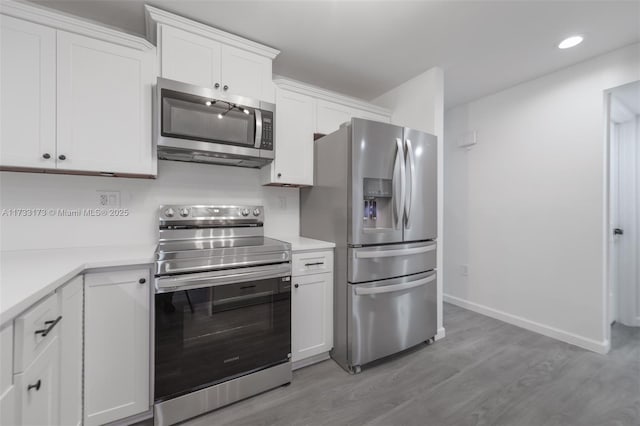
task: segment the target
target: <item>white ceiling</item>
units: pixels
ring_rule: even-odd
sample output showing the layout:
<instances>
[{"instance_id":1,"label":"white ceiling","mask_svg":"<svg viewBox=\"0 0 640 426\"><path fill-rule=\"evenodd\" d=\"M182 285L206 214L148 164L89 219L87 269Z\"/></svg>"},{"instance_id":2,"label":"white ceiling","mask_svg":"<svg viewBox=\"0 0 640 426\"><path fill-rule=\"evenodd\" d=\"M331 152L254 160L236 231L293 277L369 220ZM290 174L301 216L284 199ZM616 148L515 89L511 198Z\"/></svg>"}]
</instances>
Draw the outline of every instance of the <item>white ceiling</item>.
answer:
<instances>
[{"instance_id":1,"label":"white ceiling","mask_svg":"<svg viewBox=\"0 0 640 426\"><path fill-rule=\"evenodd\" d=\"M275 73L364 99L372 99L414 76L434 66L441 66L445 72L445 105L450 107L497 91L614 49L640 41L640 1L352 1L198 0L37 0L41 4L139 34L144 34L144 2L282 50L273 65ZM575 33L583 34L586 40L576 48L557 50L558 41Z\"/></svg>"}]
</instances>

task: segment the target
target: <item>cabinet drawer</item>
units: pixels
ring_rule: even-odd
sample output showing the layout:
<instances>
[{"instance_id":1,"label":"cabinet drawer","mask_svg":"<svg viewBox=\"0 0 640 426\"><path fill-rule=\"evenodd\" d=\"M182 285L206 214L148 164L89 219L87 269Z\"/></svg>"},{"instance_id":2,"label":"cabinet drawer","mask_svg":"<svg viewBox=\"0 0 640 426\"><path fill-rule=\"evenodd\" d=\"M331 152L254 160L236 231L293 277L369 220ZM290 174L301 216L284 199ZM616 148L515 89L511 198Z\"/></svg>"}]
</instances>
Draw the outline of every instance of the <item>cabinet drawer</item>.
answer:
<instances>
[{"instance_id":1,"label":"cabinet drawer","mask_svg":"<svg viewBox=\"0 0 640 426\"><path fill-rule=\"evenodd\" d=\"M293 253L292 258L292 275L296 276L320 273L332 272L333 268L333 250L327 250L325 251L308 252L298 253Z\"/></svg>"},{"instance_id":2,"label":"cabinet drawer","mask_svg":"<svg viewBox=\"0 0 640 426\"><path fill-rule=\"evenodd\" d=\"M26 368L24 372L15 375L16 391L19 395L19 408L17 413L21 420L18 424L27 425L54 425L59 424L58 418L60 393L59 392L59 340L58 336L52 336L33 363Z\"/></svg>"},{"instance_id":3,"label":"cabinet drawer","mask_svg":"<svg viewBox=\"0 0 640 426\"><path fill-rule=\"evenodd\" d=\"M59 302L56 294L53 294L31 308L16 319L14 324L15 330L14 373L21 373L29 366L58 334L60 318L59 313Z\"/></svg>"}]
</instances>

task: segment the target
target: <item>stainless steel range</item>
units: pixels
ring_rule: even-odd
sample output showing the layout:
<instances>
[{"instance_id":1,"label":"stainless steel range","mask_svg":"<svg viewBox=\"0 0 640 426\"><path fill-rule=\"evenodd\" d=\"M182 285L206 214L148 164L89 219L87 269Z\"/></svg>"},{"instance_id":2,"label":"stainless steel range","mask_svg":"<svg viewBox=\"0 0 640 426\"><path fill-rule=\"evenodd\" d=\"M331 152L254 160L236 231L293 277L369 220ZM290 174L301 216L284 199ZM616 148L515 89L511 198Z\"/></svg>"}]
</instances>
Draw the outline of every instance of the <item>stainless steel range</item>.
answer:
<instances>
[{"instance_id":1,"label":"stainless steel range","mask_svg":"<svg viewBox=\"0 0 640 426\"><path fill-rule=\"evenodd\" d=\"M289 243L263 237L264 212L262 206L208 206L166 205L159 208L159 242L156 253L155 286L155 309L154 416L156 425L171 425L291 381L291 248Z\"/></svg>"}]
</instances>

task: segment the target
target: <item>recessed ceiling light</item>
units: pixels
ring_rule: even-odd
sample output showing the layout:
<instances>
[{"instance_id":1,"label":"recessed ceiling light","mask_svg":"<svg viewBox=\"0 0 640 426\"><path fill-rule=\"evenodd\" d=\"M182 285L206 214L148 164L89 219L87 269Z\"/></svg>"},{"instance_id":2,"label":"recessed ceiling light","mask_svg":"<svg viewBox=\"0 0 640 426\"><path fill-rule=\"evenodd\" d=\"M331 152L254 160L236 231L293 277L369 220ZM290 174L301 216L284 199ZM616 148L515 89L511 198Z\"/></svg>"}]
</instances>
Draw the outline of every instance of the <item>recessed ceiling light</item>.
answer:
<instances>
[{"instance_id":1,"label":"recessed ceiling light","mask_svg":"<svg viewBox=\"0 0 640 426\"><path fill-rule=\"evenodd\" d=\"M567 49L575 46L579 44L583 41L583 37L578 35L574 36L572 36L567 38L560 42L560 43L557 48L563 49Z\"/></svg>"}]
</instances>

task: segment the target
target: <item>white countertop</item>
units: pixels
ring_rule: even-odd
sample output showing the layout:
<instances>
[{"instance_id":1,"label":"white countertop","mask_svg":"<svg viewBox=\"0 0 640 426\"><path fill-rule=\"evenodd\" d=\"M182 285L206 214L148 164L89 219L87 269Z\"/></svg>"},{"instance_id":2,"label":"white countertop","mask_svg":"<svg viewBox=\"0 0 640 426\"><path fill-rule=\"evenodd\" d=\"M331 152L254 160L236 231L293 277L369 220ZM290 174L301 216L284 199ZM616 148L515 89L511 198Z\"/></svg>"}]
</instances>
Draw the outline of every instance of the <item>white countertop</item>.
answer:
<instances>
[{"instance_id":1,"label":"white countertop","mask_svg":"<svg viewBox=\"0 0 640 426\"><path fill-rule=\"evenodd\" d=\"M299 236L279 236L268 236L271 238L277 239L281 241L289 242L292 246L292 252L304 251L309 250L322 250L331 249L335 247L335 243L318 240Z\"/></svg>"},{"instance_id":2,"label":"white countertop","mask_svg":"<svg viewBox=\"0 0 640 426\"><path fill-rule=\"evenodd\" d=\"M57 288L85 270L97 268L151 264L154 260L155 245L142 245L140 246L113 246L34 250L0 251L0 326L16 317L20 313Z\"/></svg>"}]
</instances>

